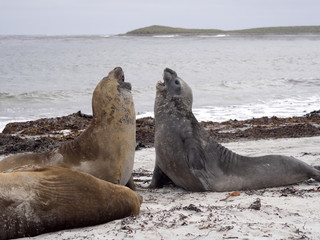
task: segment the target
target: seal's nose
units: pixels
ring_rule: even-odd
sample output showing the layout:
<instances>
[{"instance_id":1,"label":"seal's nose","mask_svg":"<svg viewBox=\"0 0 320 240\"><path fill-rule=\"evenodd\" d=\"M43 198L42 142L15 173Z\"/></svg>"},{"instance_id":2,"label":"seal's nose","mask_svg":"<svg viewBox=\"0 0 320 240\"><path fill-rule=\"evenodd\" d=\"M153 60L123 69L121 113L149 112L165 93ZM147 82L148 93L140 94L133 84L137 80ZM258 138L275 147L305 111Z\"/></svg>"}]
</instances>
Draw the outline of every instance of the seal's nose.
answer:
<instances>
[{"instance_id":1,"label":"seal's nose","mask_svg":"<svg viewBox=\"0 0 320 240\"><path fill-rule=\"evenodd\" d=\"M165 82L169 82L172 78L172 76L170 72L166 71L164 71L163 76L164 83Z\"/></svg>"},{"instance_id":2,"label":"seal's nose","mask_svg":"<svg viewBox=\"0 0 320 240\"><path fill-rule=\"evenodd\" d=\"M116 67L115 66L114 71L123 71L121 67Z\"/></svg>"},{"instance_id":3,"label":"seal's nose","mask_svg":"<svg viewBox=\"0 0 320 240\"><path fill-rule=\"evenodd\" d=\"M116 67L114 70L115 78L123 82L124 82L125 79L124 74L124 73L121 67Z\"/></svg>"},{"instance_id":4,"label":"seal's nose","mask_svg":"<svg viewBox=\"0 0 320 240\"><path fill-rule=\"evenodd\" d=\"M177 73L173 70L169 68L165 68L164 71L164 73L168 73L174 76L177 76Z\"/></svg>"},{"instance_id":5,"label":"seal's nose","mask_svg":"<svg viewBox=\"0 0 320 240\"><path fill-rule=\"evenodd\" d=\"M164 70L163 77L164 81L169 81L173 79L171 78L177 77L177 76L176 72L169 68L165 68Z\"/></svg>"}]
</instances>

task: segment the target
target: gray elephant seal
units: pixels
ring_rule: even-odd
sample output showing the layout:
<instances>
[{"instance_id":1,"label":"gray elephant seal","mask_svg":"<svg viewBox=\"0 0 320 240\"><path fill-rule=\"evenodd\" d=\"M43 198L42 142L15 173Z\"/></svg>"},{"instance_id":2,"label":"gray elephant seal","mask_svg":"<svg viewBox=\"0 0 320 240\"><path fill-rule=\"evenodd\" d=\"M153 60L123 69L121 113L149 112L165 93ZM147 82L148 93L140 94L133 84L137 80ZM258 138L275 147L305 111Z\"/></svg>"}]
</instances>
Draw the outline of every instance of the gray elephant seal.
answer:
<instances>
[{"instance_id":1,"label":"gray elephant seal","mask_svg":"<svg viewBox=\"0 0 320 240\"><path fill-rule=\"evenodd\" d=\"M130 83L124 82L124 75L123 70L119 67L117 67L109 73L107 77L103 78L96 87L93 93L92 99L93 119L90 125L79 137L68 143L58 148L48 152L37 154L22 154L12 156L0 161L0 172L24 165L33 164L49 166L60 166L89 173L96 177L110 182L128 186L134 189L134 184L131 176L133 167L136 142L136 131L135 112Z\"/></svg>"},{"instance_id":2,"label":"gray elephant seal","mask_svg":"<svg viewBox=\"0 0 320 240\"><path fill-rule=\"evenodd\" d=\"M132 215L139 215L140 207L142 200L140 196L129 188L104 181L85 173L59 167L23 166L23 167L6 172L0 174L0 239L7 239L33 236L48 232L100 224Z\"/></svg>"},{"instance_id":3,"label":"gray elephant seal","mask_svg":"<svg viewBox=\"0 0 320 240\"><path fill-rule=\"evenodd\" d=\"M310 178L320 181L320 171L309 165L292 157L277 155L271 155L259 157L247 157L239 155L229 150L218 143L213 139L209 135L200 125L192 113L192 93L190 88L173 70L164 69L164 83L158 82L155 104L155 139L156 161L152 181L150 185L151 188L161 187L171 180L174 184L190 191L227 191L256 189L286 185L297 183Z\"/></svg>"}]
</instances>

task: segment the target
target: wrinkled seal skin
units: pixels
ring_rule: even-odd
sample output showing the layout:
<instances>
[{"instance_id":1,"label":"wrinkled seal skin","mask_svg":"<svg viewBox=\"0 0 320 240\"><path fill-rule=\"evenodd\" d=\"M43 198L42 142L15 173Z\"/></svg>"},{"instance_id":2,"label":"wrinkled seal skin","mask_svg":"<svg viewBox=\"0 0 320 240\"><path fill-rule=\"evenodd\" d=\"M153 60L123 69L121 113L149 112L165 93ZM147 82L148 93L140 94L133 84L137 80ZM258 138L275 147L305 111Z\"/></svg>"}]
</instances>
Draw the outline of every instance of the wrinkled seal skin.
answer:
<instances>
[{"instance_id":1,"label":"wrinkled seal skin","mask_svg":"<svg viewBox=\"0 0 320 240\"><path fill-rule=\"evenodd\" d=\"M192 113L192 93L190 88L173 70L164 69L164 83L158 82L155 104L155 139L156 161L152 181L149 187L154 188L161 187L165 184L171 181L176 185L190 191L232 191L239 190L258 189L292 184L300 182L310 178L320 181L320 171L309 165L292 157L277 155L271 155L259 157L247 157L239 155L229 150L218 143L202 128Z\"/></svg>"},{"instance_id":2,"label":"wrinkled seal skin","mask_svg":"<svg viewBox=\"0 0 320 240\"><path fill-rule=\"evenodd\" d=\"M29 164L34 164L50 166L60 166L89 173L96 177L110 182L128 186L134 190L134 184L132 178L132 173L136 142L136 133L135 112L133 100L131 92L131 84L124 82L124 74L121 68L117 67L108 74L108 76L102 79L94 90L92 99L93 119L89 126L79 137L68 143L58 148L48 152L37 154L22 154L12 156L0 161L0 172L13 168Z\"/></svg>"},{"instance_id":3,"label":"wrinkled seal skin","mask_svg":"<svg viewBox=\"0 0 320 240\"><path fill-rule=\"evenodd\" d=\"M33 236L48 232L100 224L132 215L139 215L140 207L142 201L141 197L129 188L104 181L85 173L71 170L66 168L56 167L25 166L8 172L0 173L0 240L7 239Z\"/></svg>"}]
</instances>

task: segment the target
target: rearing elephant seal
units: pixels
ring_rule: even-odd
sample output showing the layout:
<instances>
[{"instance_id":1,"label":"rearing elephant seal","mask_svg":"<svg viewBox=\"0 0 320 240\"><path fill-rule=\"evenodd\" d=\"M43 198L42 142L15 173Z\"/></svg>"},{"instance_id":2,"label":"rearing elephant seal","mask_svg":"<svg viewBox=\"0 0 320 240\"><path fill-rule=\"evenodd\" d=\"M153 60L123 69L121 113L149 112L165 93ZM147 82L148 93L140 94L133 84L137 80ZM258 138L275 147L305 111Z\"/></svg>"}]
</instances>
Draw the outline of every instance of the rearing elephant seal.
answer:
<instances>
[{"instance_id":1,"label":"rearing elephant seal","mask_svg":"<svg viewBox=\"0 0 320 240\"><path fill-rule=\"evenodd\" d=\"M100 224L132 215L139 215L140 207L142 200L138 194L126 187L110 183L96 178L86 173L71 170L66 168L55 167L25 166L8 172L0 173L0 240L22 237L28 237L59 230Z\"/></svg>"},{"instance_id":2,"label":"rearing elephant seal","mask_svg":"<svg viewBox=\"0 0 320 240\"><path fill-rule=\"evenodd\" d=\"M72 141L58 148L48 152L37 154L22 154L12 156L0 161L0 172L13 168L25 165L32 164L51 166L60 166L89 173L96 177L110 182L128 186L134 189L134 184L131 176L133 167L136 142L136 131L135 112L130 83L124 82L124 75L123 70L119 67L117 67L109 73L107 77L103 78L96 87L93 93L92 100L93 118L89 127L78 137Z\"/></svg>"},{"instance_id":3,"label":"rearing elephant seal","mask_svg":"<svg viewBox=\"0 0 320 240\"><path fill-rule=\"evenodd\" d=\"M155 104L155 139L156 163L150 188L161 187L170 180L178 186L190 191L227 191L255 189L285 185L296 183L309 178L313 178L320 182L320 171L305 163L292 157L273 155L258 157L247 157L236 154L216 142L200 125L192 113L192 92L190 88L173 70L164 69L164 83L158 82Z\"/></svg>"}]
</instances>

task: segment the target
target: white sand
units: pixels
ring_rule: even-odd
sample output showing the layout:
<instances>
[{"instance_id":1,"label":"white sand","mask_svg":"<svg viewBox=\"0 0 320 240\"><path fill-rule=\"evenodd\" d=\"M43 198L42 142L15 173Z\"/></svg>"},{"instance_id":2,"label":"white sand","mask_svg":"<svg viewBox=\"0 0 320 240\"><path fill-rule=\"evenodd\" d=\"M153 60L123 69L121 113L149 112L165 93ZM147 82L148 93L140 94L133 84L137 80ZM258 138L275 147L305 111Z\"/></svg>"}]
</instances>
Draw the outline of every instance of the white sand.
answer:
<instances>
[{"instance_id":1,"label":"white sand","mask_svg":"<svg viewBox=\"0 0 320 240\"><path fill-rule=\"evenodd\" d=\"M154 148L137 151L134 172L140 176L135 178L138 188L138 192L144 199L141 209L140 216L127 218L96 226L79 229L66 230L42 235L34 238L50 240L65 239L203 239L320 239L320 191L311 191L319 188L319 183L312 181L286 187L273 188L254 191L241 191L239 196L231 196L227 200L221 201L227 197L229 193L218 193L214 192L202 193L187 192L179 188L167 187L155 190L149 190L145 188L151 178L155 157ZM309 138L264 140L228 143L223 145L236 152L244 155L253 156L269 154L282 154L296 157L312 165L320 165L320 137ZM261 202L260 210L249 209L250 205L259 198ZM281 191L287 189L285 197ZM293 194L293 190L299 190Z\"/></svg>"}]
</instances>

